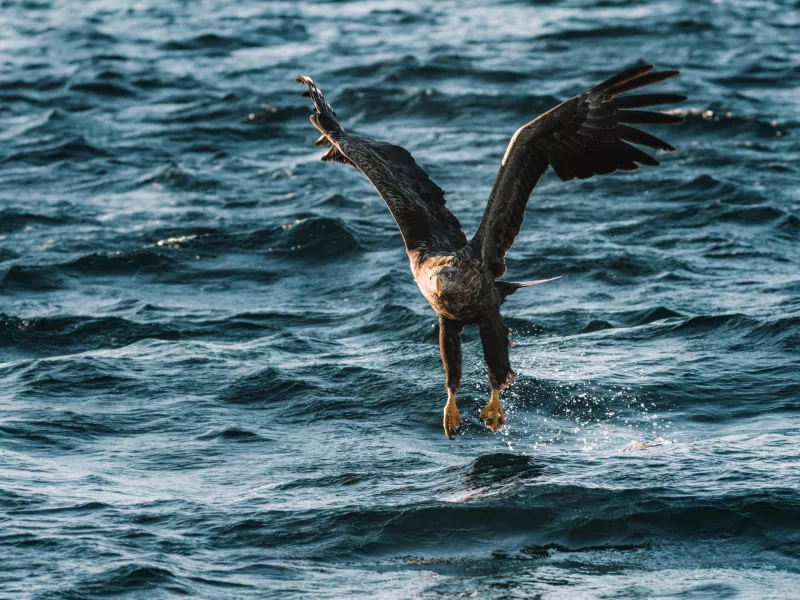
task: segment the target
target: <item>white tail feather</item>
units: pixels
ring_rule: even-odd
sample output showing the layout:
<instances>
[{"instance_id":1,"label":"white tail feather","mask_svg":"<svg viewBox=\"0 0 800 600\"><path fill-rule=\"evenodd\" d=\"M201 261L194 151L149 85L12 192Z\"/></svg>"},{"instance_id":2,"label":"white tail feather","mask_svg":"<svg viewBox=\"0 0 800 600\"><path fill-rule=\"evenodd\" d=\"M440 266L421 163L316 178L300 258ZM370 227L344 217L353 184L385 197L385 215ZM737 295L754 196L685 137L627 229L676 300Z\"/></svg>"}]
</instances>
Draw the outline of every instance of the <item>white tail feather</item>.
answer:
<instances>
[{"instance_id":1,"label":"white tail feather","mask_svg":"<svg viewBox=\"0 0 800 600\"><path fill-rule=\"evenodd\" d=\"M545 283L559 279L564 276L558 276L553 278L537 280L521 282L509 282L510 284L515 285L522 287L526 287Z\"/></svg>"}]
</instances>

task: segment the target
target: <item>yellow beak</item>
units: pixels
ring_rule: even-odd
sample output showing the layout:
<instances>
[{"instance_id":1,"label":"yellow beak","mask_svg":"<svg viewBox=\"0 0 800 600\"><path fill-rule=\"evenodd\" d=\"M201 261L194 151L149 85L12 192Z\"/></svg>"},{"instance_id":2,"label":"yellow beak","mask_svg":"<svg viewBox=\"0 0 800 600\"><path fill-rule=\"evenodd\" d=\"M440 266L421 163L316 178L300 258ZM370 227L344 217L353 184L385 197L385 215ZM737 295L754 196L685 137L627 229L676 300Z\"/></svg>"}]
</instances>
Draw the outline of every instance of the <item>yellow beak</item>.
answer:
<instances>
[{"instance_id":1,"label":"yellow beak","mask_svg":"<svg viewBox=\"0 0 800 600\"><path fill-rule=\"evenodd\" d=\"M445 286L444 284L443 277L440 273L436 278L436 293L438 297L440 297Z\"/></svg>"}]
</instances>

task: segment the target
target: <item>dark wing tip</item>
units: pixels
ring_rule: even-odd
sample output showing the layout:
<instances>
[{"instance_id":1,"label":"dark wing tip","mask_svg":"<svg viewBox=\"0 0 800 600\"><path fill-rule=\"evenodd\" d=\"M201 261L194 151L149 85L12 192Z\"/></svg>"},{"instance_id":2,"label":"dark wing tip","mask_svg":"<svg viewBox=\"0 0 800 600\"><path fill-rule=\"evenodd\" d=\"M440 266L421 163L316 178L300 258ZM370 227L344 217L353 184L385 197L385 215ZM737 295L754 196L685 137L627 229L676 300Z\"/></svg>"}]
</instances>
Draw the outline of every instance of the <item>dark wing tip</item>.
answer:
<instances>
[{"instance_id":1,"label":"dark wing tip","mask_svg":"<svg viewBox=\"0 0 800 600\"><path fill-rule=\"evenodd\" d=\"M683 116L669 113L650 111L628 110L617 110L615 115L619 123L638 125L660 125L681 124L686 120Z\"/></svg>"},{"instance_id":2,"label":"dark wing tip","mask_svg":"<svg viewBox=\"0 0 800 600\"><path fill-rule=\"evenodd\" d=\"M636 79L650 72L655 66L651 64L643 64L627 69L602 82L590 90L589 93L595 96L599 96L608 92L608 90L632 80Z\"/></svg>"},{"instance_id":3,"label":"dark wing tip","mask_svg":"<svg viewBox=\"0 0 800 600\"><path fill-rule=\"evenodd\" d=\"M325 99L321 91L310 77L301 74L296 77L296 81L308 87L302 96L311 98L317 113L324 117L336 120L336 113L330 105ZM333 127L339 127L338 122L329 126Z\"/></svg>"},{"instance_id":4,"label":"dark wing tip","mask_svg":"<svg viewBox=\"0 0 800 600\"><path fill-rule=\"evenodd\" d=\"M678 70L647 72L617 83L614 85L603 89L602 94L610 96L615 96L656 83L671 79L680 74Z\"/></svg>"},{"instance_id":5,"label":"dark wing tip","mask_svg":"<svg viewBox=\"0 0 800 600\"><path fill-rule=\"evenodd\" d=\"M625 95L615 97L604 105L616 109L624 109L639 108L663 104L670 104L682 102L688 98L684 95L663 93L655 94Z\"/></svg>"},{"instance_id":6,"label":"dark wing tip","mask_svg":"<svg viewBox=\"0 0 800 600\"><path fill-rule=\"evenodd\" d=\"M672 116L672 120L668 123L666 124L684 124L686 121L686 116L681 114L665 113L668 114L671 118Z\"/></svg>"},{"instance_id":7,"label":"dark wing tip","mask_svg":"<svg viewBox=\"0 0 800 600\"><path fill-rule=\"evenodd\" d=\"M296 77L295 81L303 85L307 86L308 89L303 92L302 96L314 99L312 93L318 92L318 89L313 81L310 77L301 74Z\"/></svg>"}]
</instances>

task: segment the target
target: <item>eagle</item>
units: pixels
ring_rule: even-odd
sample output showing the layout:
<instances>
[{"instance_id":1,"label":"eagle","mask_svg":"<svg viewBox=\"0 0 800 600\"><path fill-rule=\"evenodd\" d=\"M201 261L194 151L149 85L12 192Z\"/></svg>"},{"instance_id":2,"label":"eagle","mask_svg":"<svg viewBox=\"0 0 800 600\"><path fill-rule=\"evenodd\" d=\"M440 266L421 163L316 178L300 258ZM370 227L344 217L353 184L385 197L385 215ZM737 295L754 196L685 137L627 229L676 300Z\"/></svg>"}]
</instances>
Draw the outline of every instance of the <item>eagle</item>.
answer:
<instances>
[{"instance_id":1,"label":"eagle","mask_svg":"<svg viewBox=\"0 0 800 600\"><path fill-rule=\"evenodd\" d=\"M500 393L516 378L509 359L509 331L501 315L501 307L508 296L520 288L543 283L556 278L518 283L501 279L506 271L506 256L521 229L528 199L549 166L561 180L586 179L595 175L638 170L639 165L658 166L659 162L636 146L671 152L675 147L631 125L662 125L683 123L681 116L669 113L636 109L684 101L684 95L661 93L625 95L631 91L675 77L679 70L653 71L653 64L631 67L555 107L519 128L508 144L476 234L469 241L458 220L446 206L443 190L435 184L404 147L348 133L338 121L334 111L312 79L301 74L296 81L308 87L303 96L311 98L315 109L309 120L321 134L314 145L329 147L322 160L352 165L366 176L383 199L401 232L415 282L439 318L439 344L447 393L443 422L445 436L454 440L463 422L455 401L462 379L461 333L467 325L478 325L492 393L479 417L494 434L506 423Z\"/></svg>"}]
</instances>

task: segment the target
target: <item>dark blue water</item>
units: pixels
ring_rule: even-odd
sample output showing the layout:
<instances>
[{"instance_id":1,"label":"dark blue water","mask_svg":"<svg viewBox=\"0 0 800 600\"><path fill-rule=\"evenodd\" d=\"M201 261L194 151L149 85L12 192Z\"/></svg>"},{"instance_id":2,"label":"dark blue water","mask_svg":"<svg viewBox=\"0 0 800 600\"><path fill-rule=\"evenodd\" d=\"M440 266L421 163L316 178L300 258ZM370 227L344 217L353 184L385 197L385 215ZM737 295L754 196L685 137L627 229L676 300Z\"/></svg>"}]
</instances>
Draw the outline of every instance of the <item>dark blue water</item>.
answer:
<instances>
[{"instance_id":1,"label":"dark blue water","mask_svg":"<svg viewBox=\"0 0 800 600\"><path fill-rule=\"evenodd\" d=\"M800 8L796 2L331 2L3 1L0 7L0 594L4 598L457 598L794 598L800 585L800 193ZM504 395L509 425L494 436L477 419L489 392L477 334L465 334L464 433L453 443L441 431L445 395L433 313L412 281L399 233L380 198L356 170L320 161L297 73L314 76L349 129L406 146L448 194L448 204L470 233L475 231L508 140L516 128L558 102L641 60L683 72L658 90L687 94L685 126L652 130L678 147L677 154L659 154L660 168L564 183L548 173L533 193L523 231L509 257L510 279L564 276L563 280L516 293L505 306L518 382Z\"/></svg>"}]
</instances>

